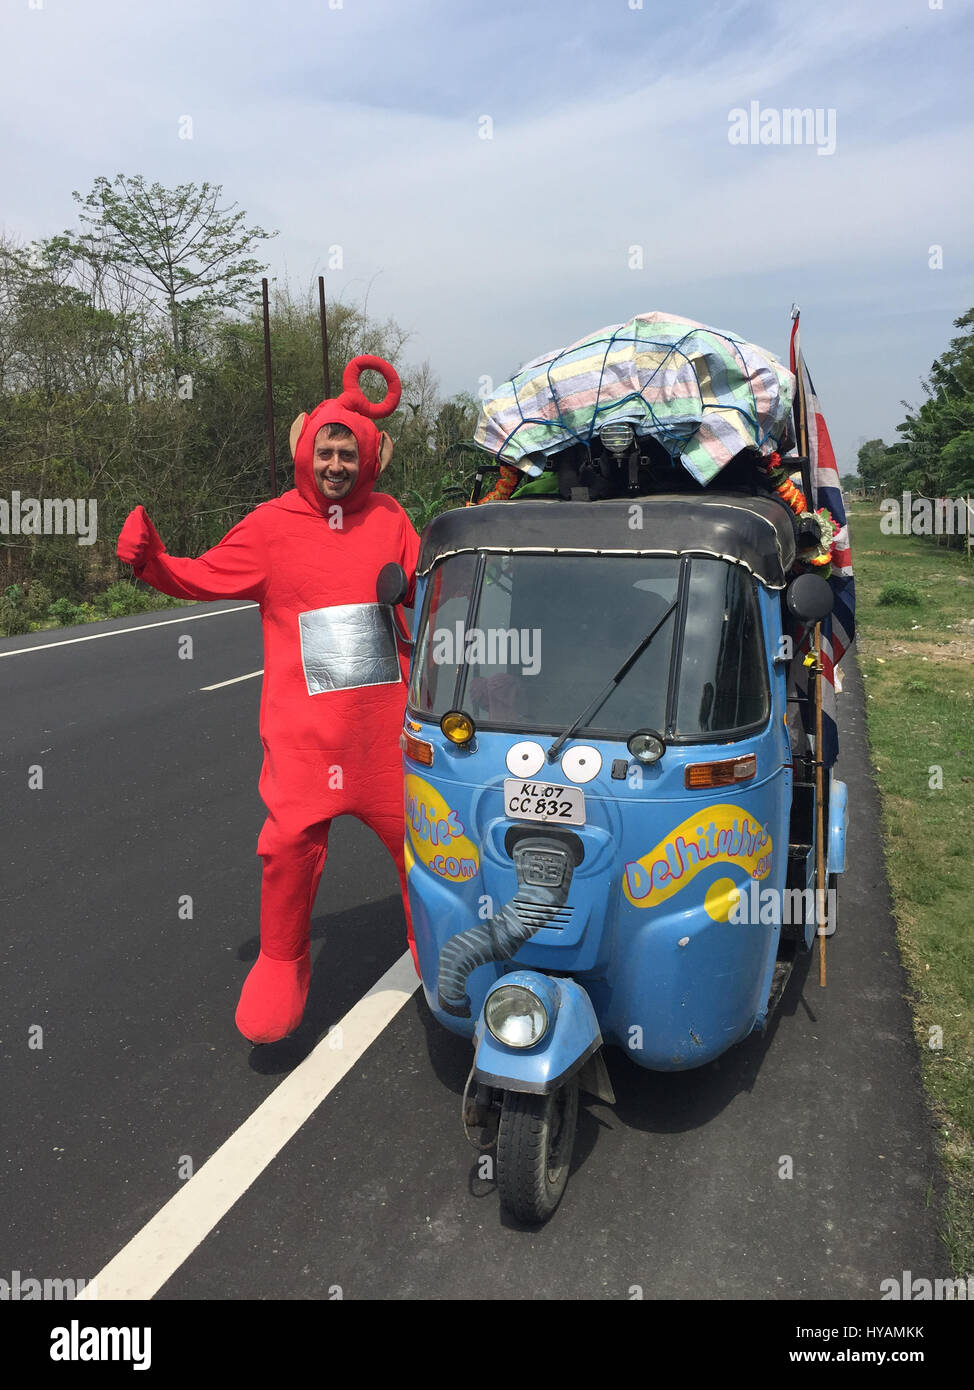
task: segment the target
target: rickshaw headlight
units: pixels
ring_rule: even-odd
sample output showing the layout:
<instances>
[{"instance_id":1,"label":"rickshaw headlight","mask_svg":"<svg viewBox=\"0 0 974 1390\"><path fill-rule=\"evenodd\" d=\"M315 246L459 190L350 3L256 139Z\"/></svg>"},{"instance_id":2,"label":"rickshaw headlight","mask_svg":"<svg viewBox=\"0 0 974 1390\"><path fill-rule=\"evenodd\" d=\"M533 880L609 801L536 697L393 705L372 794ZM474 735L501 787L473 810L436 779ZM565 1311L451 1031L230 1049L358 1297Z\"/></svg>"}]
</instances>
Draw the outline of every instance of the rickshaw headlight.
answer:
<instances>
[{"instance_id":1,"label":"rickshaw headlight","mask_svg":"<svg viewBox=\"0 0 974 1390\"><path fill-rule=\"evenodd\" d=\"M450 711L441 718L440 727L445 737L458 746L464 745L472 741L475 731L474 723L470 716L460 711Z\"/></svg>"},{"instance_id":2,"label":"rickshaw headlight","mask_svg":"<svg viewBox=\"0 0 974 1390\"><path fill-rule=\"evenodd\" d=\"M630 737L627 744L628 749L632 756L642 763L651 764L659 760L665 751L665 744L661 736L653 730L639 730Z\"/></svg>"},{"instance_id":3,"label":"rickshaw headlight","mask_svg":"<svg viewBox=\"0 0 974 1390\"><path fill-rule=\"evenodd\" d=\"M484 1017L491 1034L500 1042L510 1047L525 1048L534 1045L544 1034L548 1025L548 1015L541 1000L528 988L518 985L501 985L488 996L485 1005Z\"/></svg>"}]
</instances>

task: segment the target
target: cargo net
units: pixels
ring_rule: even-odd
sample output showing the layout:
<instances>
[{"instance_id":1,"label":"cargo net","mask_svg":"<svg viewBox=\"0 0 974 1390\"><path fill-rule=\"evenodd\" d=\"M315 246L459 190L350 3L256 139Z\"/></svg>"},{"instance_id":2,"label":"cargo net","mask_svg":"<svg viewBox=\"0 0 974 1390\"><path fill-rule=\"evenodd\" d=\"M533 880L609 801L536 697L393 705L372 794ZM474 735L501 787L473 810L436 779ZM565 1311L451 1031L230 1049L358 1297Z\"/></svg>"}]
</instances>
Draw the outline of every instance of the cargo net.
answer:
<instances>
[{"instance_id":1,"label":"cargo net","mask_svg":"<svg viewBox=\"0 0 974 1390\"><path fill-rule=\"evenodd\" d=\"M609 423L630 423L637 436L652 438L701 485L709 484L744 449L764 455L787 452L795 446L792 410L794 379L791 372L771 354L735 335L655 311L603 329L566 348L533 360L483 401L473 441L500 461L535 477L543 471L548 457L577 444L589 447L594 436Z\"/></svg>"}]
</instances>

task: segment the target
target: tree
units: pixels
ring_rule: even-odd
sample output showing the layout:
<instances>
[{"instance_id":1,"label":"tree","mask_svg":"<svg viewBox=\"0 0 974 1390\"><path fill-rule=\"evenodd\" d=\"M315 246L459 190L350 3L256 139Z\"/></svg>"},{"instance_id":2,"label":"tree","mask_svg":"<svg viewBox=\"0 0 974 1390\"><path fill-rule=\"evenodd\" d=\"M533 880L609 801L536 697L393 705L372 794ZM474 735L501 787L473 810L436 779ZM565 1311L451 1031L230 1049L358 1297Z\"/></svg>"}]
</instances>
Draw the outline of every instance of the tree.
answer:
<instances>
[{"instance_id":1,"label":"tree","mask_svg":"<svg viewBox=\"0 0 974 1390\"><path fill-rule=\"evenodd\" d=\"M974 430L968 430L955 436L941 451L941 460L945 477L950 478L950 487L953 492L974 493Z\"/></svg>"},{"instance_id":2,"label":"tree","mask_svg":"<svg viewBox=\"0 0 974 1390\"><path fill-rule=\"evenodd\" d=\"M974 430L974 308L954 321L954 327L966 330L965 334L952 339L946 350L932 365L928 380L922 383L927 398L918 409L904 402L910 413L897 430L903 437L902 449L909 455L911 466L904 472L904 480L915 490L936 495L949 495L970 486L970 446L960 441Z\"/></svg>"},{"instance_id":3,"label":"tree","mask_svg":"<svg viewBox=\"0 0 974 1390\"><path fill-rule=\"evenodd\" d=\"M75 390L108 389L117 383L127 327L124 317L94 302L91 295L73 284L72 263L60 237L23 247L5 239L0 242L0 389L35 389L46 399Z\"/></svg>"},{"instance_id":4,"label":"tree","mask_svg":"<svg viewBox=\"0 0 974 1390\"><path fill-rule=\"evenodd\" d=\"M184 184L170 190L157 183L147 186L142 176L127 178L119 173L112 184L104 175L96 179L92 191L84 197L76 191L72 195L81 208L81 222L86 229L79 238L66 233L72 249L90 264L111 263L126 267L147 298L167 312L176 359L186 352L194 326L212 311L234 309L255 296L254 280L267 268L248 254L258 242L278 234L243 225L246 213L218 206L223 185Z\"/></svg>"},{"instance_id":5,"label":"tree","mask_svg":"<svg viewBox=\"0 0 974 1390\"><path fill-rule=\"evenodd\" d=\"M868 491L881 487L885 479L888 451L883 439L875 439L863 443L858 451L858 473L864 487Z\"/></svg>"}]
</instances>

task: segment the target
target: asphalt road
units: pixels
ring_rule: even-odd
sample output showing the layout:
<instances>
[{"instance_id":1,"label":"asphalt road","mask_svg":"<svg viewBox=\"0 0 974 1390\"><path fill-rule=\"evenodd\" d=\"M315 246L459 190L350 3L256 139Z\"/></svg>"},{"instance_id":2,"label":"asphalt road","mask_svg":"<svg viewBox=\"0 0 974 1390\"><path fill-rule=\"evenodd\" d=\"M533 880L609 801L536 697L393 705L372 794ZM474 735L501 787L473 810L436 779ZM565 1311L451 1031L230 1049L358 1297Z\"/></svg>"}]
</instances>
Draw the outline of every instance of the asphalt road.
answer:
<instances>
[{"instance_id":1,"label":"asphalt road","mask_svg":"<svg viewBox=\"0 0 974 1390\"><path fill-rule=\"evenodd\" d=\"M438 1028L418 992L166 1284L161 1299L352 1299L748 1299L878 1299L883 1278L949 1276L936 1228L940 1183L879 846L876 791L867 764L861 680L848 657L839 724L853 820L826 990L818 986L817 963L795 972L772 1026L696 1073L652 1075L610 1050L615 1108L584 1098L572 1175L562 1205L544 1229L522 1228L506 1218L459 1126L459 1107L470 1045ZM394 867L374 834L349 817L337 822L312 924L313 980L305 1022L291 1040L253 1050L232 1023L238 992L257 950L259 796L258 678L204 692L202 687L258 670L262 659L257 610L225 602L0 642L2 874L0 1009L4 1213L0 1227L0 1277L92 1278L180 1189L187 1156L197 1170L404 951L405 930ZM180 659L179 641L193 637L193 659ZM188 894L193 918L179 915Z\"/></svg>"}]
</instances>

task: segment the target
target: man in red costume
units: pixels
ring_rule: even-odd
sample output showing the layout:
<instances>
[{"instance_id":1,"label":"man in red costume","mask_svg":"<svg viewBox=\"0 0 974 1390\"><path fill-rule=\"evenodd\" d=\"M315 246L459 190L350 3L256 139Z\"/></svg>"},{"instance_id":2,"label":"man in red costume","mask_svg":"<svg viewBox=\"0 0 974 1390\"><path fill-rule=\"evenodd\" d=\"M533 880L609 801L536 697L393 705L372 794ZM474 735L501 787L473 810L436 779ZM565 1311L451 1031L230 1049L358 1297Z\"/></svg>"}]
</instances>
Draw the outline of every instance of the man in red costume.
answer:
<instances>
[{"instance_id":1,"label":"man in red costume","mask_svg":"<svg viewBox=\"0 0 974 1390\"><path fill-rule=\"evenodd\" d=\"M397 863L411 953L416 961L405 878L403 786L399 741L405 705L408 650L396 637L392 609L376 604L376 579L385 563L401 563L410 583L405 602L413 600L419 539L403 508L390 496L373 493L373 485L391 457L392 441L371 422L397 408L402 388L395 370L384 360L366 355L348 363L341 396L296 419L290 433L296 487L253 511L199 559L170 557L142 505L127 516L116 551L139 577L170 596L202 600L253 599L261 606L265 662L259 722L264 759L258 788L268 812L256 849L263 862L259 956L244 984L236 1015L237 1028L254 1043L268 1043L292 1033L302 1018L310 981L310 917L325 859L331 819L339 814L353 814L377 833ZM357 385L361 370L379 370L389 387L382 403L370 403Z\"/></svg>"}]
</instances>

